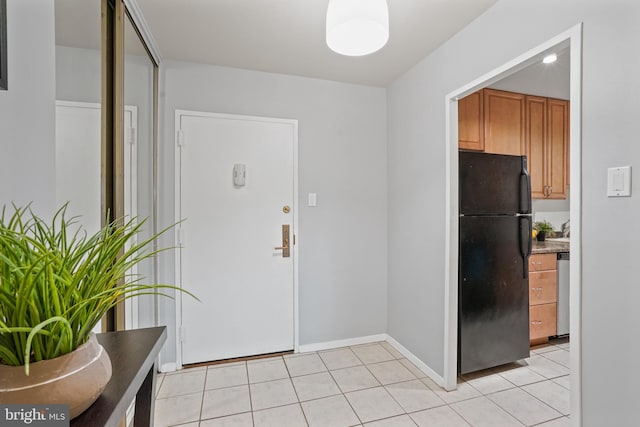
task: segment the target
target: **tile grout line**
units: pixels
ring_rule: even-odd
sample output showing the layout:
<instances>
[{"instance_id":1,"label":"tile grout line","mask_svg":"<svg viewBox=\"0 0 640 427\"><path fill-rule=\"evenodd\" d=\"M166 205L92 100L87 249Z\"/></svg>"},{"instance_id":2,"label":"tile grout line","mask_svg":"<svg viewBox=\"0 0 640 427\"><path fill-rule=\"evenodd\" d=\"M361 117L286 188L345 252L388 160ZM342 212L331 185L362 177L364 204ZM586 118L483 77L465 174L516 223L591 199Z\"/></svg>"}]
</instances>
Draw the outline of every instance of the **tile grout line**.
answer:
<instances>
[{"instance_id":1,"label":"tile grout line","mask_svg":"<svg viewBox=\"0 0 640 427\"><path fill-rule=\"evenodd\" d=\"M490 395L496 394L502 392L500 391L484 395L486 397L492 402L513 417L523 424L524 424L516 415L512 413L506 408L501 405L497 402L491 399ZM523 392L528 394L552 410L563 415L562 413L534 396L519 387L516 387ZM557 418L546 420L536 424L536 425L544 423L552 420ZM501 390L504 391L509 391L507 390ZM513 389L508 389L511 390Z\"/></svg>"},{"instance_id":2,"label":"tile grout line","mask_svg":"<svg viewBox=\"0 0 640 427\"><path fill-rule=\"evenodd\" d=\"M533 395L523 388L524 387L535 384L539 384L547 381L552 382L565 389L567 389L559 384L552 380L555 378L561 378L570 374L563 375L559 377L549 378L530 369L533 372L539 375L544 379L530 383L519 386L510 381L506 378L502 377L499 372L495 373L491 375L498 375L515 386L517 388L526 393L544 405L561 415L560 417L554 418L550 420L544 421L542 423L550 421L555 419L564 417L565 415L560 411ZM506 412L513 417L517 419L517 417L505 408L500 405L488 396L490 395L509 390L509 389L502 390L490 393L484 393L476 388L472 384L469 383L469 385L482 394L480 395L487 397L492 402L502 409ZM550 359L544 358L551 361L557 363ZM527 364L527 366L525 366L529 369ZM542 424L539 423L535 425Z\"/></svg>"},{"instance_id":3,"label":"tile grout line","mask_svg":"<svg viewBox=\"0 0 640 427\"><path fill-rule=\"evenodd\" d=\"M293 382L293 378L289 369L289 367L286 362L286 359L283 358L283 362L289 376L289 381L294 391L296 397L297 403L298 407L299 406L304 418L307 427L309 426L309 422L303 409L302 406L298 392ZM317 353L315 352L311 353L317 355ZM322 360L318 355L318 357L322 362ZM283 406L287 406L289 405L285 405ZM313 374L308 374L311 375Z\"/></svg>"},{"instance_id":4,"label":"tile grout line","mask_svg":"<svg viewBox=\"0 0 640 427\"><path fill-rule=\"evenodd\" d=\"M533 427L540 426L546 423L557 420L564 418L569 418L565 415L560 416L562 417L557 417L549 420L538 423L531 426L529 427Z\"/></svg>"},{"instance_id":5,"label":"tile grout line","mask_svg":"<svg viewBox=\"0 0 640 427\"><path fill-rule=\"evenodd\" d=\"M352 393L360 391L365 390L381 387L391 398L398 406L404 413L400 415L407 415L407 412L403 406L395 399L391 393L387 390L385 385L381 383L381 382L363 361L359 357L356 352L351 349L351 350L362 363L365 368L379 384L378 386L366 388L365 389L355 390L348 393ZM384 361L379 362L375 362L368 364L370 365L378 363L383 363L391 361L396 361L399 359L395 359ZM395 357L391 353L386 350L381 344L377 344L386 352L392 357ZM357 413L353 407L352 408L357 417L362 421L360 417ZM346 396L346 393L343 393L349 404L351 407L351 403ZM402 382L392 383L393 384L397 384ZM378 420L372 420L375 421L380 421ZM399 361L398 363L402 365ZM414 377L414 375L409 371ZM364 424L364 422L361 423Z\"/></svg>"},{"instance_id":6,"label":"tile grout line","mask_svg":"<svg viewBox=\"0 0 640 427\"><path fill-rule=\"evenodd\" d=\"M462 414L457 411L451 406L452 404L447 403L447 405L449 408L451 410L461 418L465 423L469 425L469 427L473 427L473 426L470 421L467 420ZM455 403L460 403L458 402L452 402ZM467 400L471 400L469 399L464 399ZM465 400L460 401L461 402Z\"/></svg>"},{"instance_id":7,"label":"tile grout line","mask_svg":"<svg viewBox=\"0 0 640 427\"><path fill-rule=\"evenodd\" d=\"M534 395L528 392L527 390L523 389L522 390L522 391L528 394L550 408L559 413L563 416L567 416L559 410L553 407L545 402L541 399ZM549 379L546 381L552 382L554 382L550 379ZM564 389L565 388L561 386L557 384L555 384L562 388ZM540 383L535 383L538 384L543 382L538 382ZM569 392L570 394L570 389Z\"/></svg>"},{"instance_id":8,"label":"tile grout line","mask_svg":"<svg viewBox=\"0 0 640 427\"><path fill-rule=\"evenodd\" d=\"M507 389L490 393L484 393L476 388L466 380L462 379L463 381L468 383L473 389L479 392L482 396L477 396L466 399L464 399L451 403L447 403L448 406L461 402L470 400L475 399L479 397L485 397L502 409L508 414L522 424L518 418L513 414L491 399L489 395L495 394L504 391L510 390L512 389ZM517 388L528 394L546 406L550 408L562 416L555 418L542 422L546 422L567 416L563 413L530 393L526 390L523 389L523 387L534 384L538 384L546 381L553 382L553 380L549 378L543 377L545 379L520 386L514 386ZM467 421L467 420L452 407L451 409L457 413ZM491 375L499 375L499 373ZM559 383L558 386L563 387L559 385Z\"/></svg>"},{"instance_id":9,"label":"tile grout line","mask_svg":"<svg viewBox=\"0 0 640 427\"><path fill-rule=\"evenodd\" d=\"M516 417L508 411L483 394L480 395L482 396L477 396L473 399L476 399L482 397L483 397L495 405L499 408L503 410L506 414L512 418L523 427L528 427ZM473 424L468 420L464 417L464 415L457 411L450 405L449 405L451 409L455 412L466 421L469 425L473 427ZM472 399L468 399L466 400L470 400ZM454 403L458 403L460 402L456 402Z\"/></svg>"},{"instance_id":10,"label":"tile grout line","mask_svg":"<svg viewBox=\"0 0 640 427\"><path fill-rule=\"evenodd\" d=\"M550 377L543 375L531 368L530 364L521 366L542 378L524 385L518 385L506 378L502 374L509 371L501 371L493 370L482 378L494 376L505 381L514 387L486 393L475 387L470 380L460 377L459 382L469 384L472 390L477 391L479 395L451 402L442 401L442 404L419 410L408 412L389 391L386 387L409 382L417 381L426 386L426 389L432 392L436 392L431 385L422 380L427 378L419 378L408 368L399 361L405 358L398 358L381 344L385 342L377 342L361 345L356 347L378 346L393 359L373 362L368 364L364 363L361 357L354 351L352 346L323 351L327 353L333 351L348 350L362 364L330 370L319 351L296 355L297 356L315 356L319 358L325 370L320 372L310 372L293 378L286 359L296 359L295 355L289 358L279 357L284 363L287 377L282 379L288 379L294 391L298 407L305 403L342 395L359 421L364 425L364 422L349 401L346 394L377 388L382 388L400 408L403 413L373 420L367 422L375 422L405 415L409 417L412 423L416 423L410 415L420 412L446 406L464 420L466 424L470 424L463 415L454 409L453 405L480 397L485 397L490 402L494 404L519 423L522 423L515 415L493 400L490 396L516 388L520 389L547 407L560 414L560 416L535 424L535 426L559 419L568 418L566 414L525 390L524 387L546 382L557 386L570 393L570 389L554 381L570 375L570 371L561 375ZM293 382L294 378L323 374L325 371L338 387L339 393L332 395L315 398L302 402ZM351 368L357 368L363 366L366 372L373 377L377 385L347 392L343 390L334 376L334 372ZM414 378L401 381L394 381L384 385L373 372L369 366L381 364L392 361L396 361L411 373ZM571 352L567 349L556 346L555 350L542 353L534 353L530 356L542 356L541 360L547 361L564 369L569 368L543 354L559 351ZM164 382L169 374L163 372L163 376L158 385L158 389L155 395L155 400L163 400L171 398L190 395L196 393L187 393L161 398L157 397L166 385ZM204 408L204 398L207 391L207 381L210 367L206 367L202 392L202 399L200 403L200 414L198 422L202 422L202 416ZM244 370L247 377L247 386L249 390L250 410L253 425L255 421L251 392L251 384L249 380L248 363L244 361ZM238 386L228 386L211 389L216 391L231 388ZM309 421L303 409L302 412L305 422L309 427ZM278 380L271 379L264 381L260 381L252 384L258 384ZM268 409L290 406L291 403L284 405L278 405ZM223 364L214 366L213 369L226 368ZM260 360L253 363L269 362L270 360ZM226 415L214 418L223 418L230 415ZM181 371L173 374L181 375ZM443 389L439 386L438 391Z\"/></svg>"},{"instance_id":11,"label":"tile grout line","mask_svg":"<svg viewBox=\"0 0 640 427\"><path fill-rule=\"evenodd\" d=\"M202 419L202 414L204 405L204 401L206 389L207 377L208 373L208 369L205 369L205 375L203 385L202 396L200 408L200 412L198 418L198 425L199 425Z\"/></svg>"},{"instance_id":12,"label":"tile grout line","mask_svg":"<svg viewBox=\"0 0 640 427\"><path fill-rule=\"evenodd\" d=\"M252 427L253 426L255 427L255 419L254 415L252 398L250 382L248 370L248 362L247 364L245 360L244 367L245 365L245 371L247 378L247 387L249 395L250 410Z\"/></svg>"},{"instance_id":13,"label":"tile grout line","mask_svg":"<svg viewBox=\"0 0 640 427\"><path fill-rule=\"evenodd\" d=\"M342 393L343 398L345 399L355 415L362 425L364 425L364 423L359 414L358 414L346 395L346 393L334 378L334 380L338 386ZM373 374L367 367L363 360L358 355L353 349L352 346L348 346L349 349L362 364L362 365L373 378L379 383L378 379ZM376 387L370 387L360 390L370 389ZM355 390L351 392L357 391L361 391L359 390Z\"/></svg>"},{"instance_id":14,"label":"tile grout line","mask_svg":"<svg viewBox=\"0 0 640 427\"><path fill-rule=\"evenodd\" d=\"M340 394L334 396L342 396L343 398L347 403L358 420L360 421L361 425L365 425L364 424L346 396L342 388L338 382L333 375L332 370L328 370L329 374L336 385L340 391ZM356 353L351 350L354 354L359 361L360 360L357 355ZM318 400L320 399L316 399L314 400Z\"/></svg>"},{"instance_id":15,"label":"tile grout line","mask_svg":"<svg viewBox=\"0 0 640 427\"><path fill-rule=\"evenodd\" d=\"M570 392L571 392L571 389L564 386L556 381L555 380L569 376L571 375L569 374L564 376L554 378L549 381L551 381L557 384Z\"/></svg>"},{"instance_id":16,"label":"tile grout line","mask_svg":"<svg viewBox=\"0 0 640 427\"><path fill-rule=\"evenodd\" d=\"M358 420L360 421L360 425L364 425L364 423L359 414L358 414L353 406L347 397L345 393L342 394L342 395L353 412Z\"/></svg>"}]
</instances>

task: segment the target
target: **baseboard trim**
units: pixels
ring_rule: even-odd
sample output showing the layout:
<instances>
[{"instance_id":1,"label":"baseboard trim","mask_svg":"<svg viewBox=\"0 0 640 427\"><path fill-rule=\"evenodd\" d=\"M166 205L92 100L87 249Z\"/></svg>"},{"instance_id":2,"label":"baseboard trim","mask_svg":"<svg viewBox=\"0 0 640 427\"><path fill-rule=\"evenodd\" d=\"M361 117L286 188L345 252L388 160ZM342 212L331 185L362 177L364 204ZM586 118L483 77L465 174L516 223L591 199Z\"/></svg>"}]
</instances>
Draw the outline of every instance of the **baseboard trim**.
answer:
<instances>
[{"instance_id":1,"label":"baseboard trim","mask_svg":"<svg viewBox=\"0 0 640 427\"><path fill-rule=\"evenodd\" d=\"M298 349L299 354L300 353L318 351L338 348L371 343L373 342L386 341L387 335L385 334L373 335L332 341L307 344L301 344Z\"/></svg>"},{"instance_id":2,"label":"baseboard trim","mask_svg":"<svg viewBox=\"0 0 640 427\"><path fill-rule=\"evenodd\" d=\"M406 358L441 387L445 388L444 387L445 382L443 376L439 375L431 368L423 362L410 351L403 346L396 340L392 337L387 334L385 338L387 342L391 345Z\"/></svg>"},{"instance_id":3,"label":"baseboard trim","mask_svg":"<svg viewBox=\"0 0 640 427\"><path fill-rule=\"evenodd\" d=\"M173 372L177 370L178 368L176 363L163 363L165 364L161 364L159 368L159 372L164 373Z\"/></svg>"},{"instance_id":4,"label":"baseboard trim","mask_svg":"<svg viewBox=\"0 0 640 427\"><path fill-rule=\"evenodd\" d=\"M439 375L431 368L391 336L387 334L376 334L367 336L331 341L308 344L300 345L298 349L298 353L302 353L334 349L351 346L371 343L385 341L394 347L400 353L437 384L444 388L445 382L443 376ZM176 363L165 363L160 366L159 370L164 373L177 371L177 367Z\"/></svg>"}]
</instances>

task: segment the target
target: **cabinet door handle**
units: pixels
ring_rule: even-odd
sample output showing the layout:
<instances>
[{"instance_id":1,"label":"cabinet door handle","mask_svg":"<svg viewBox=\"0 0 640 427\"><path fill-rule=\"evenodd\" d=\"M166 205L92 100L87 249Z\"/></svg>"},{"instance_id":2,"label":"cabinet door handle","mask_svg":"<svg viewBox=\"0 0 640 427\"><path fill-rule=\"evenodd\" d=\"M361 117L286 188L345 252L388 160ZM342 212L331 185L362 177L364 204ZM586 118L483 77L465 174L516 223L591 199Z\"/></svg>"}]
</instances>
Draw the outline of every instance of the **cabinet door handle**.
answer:
<instances>
[{"instance_id":1,"label":"cabinet door handle","mask_svg":"<svg viewBox=\"0 0 640 427\"><path fill-rule=\"evenodd\" d=\"M541 287L536 287L532 288L532 291L536 291L538 292L542 291L543 288Z\"/></svg>"},{"instance_id":2,"label":"cabinet door handle","mask_svg":"<svg viewBox=\"0 0 640 427\"><path fill-rule=\"evenodd\" d=\"M534 325L540 325L544 322L540 321L531 321L531 324Z\"/></svg>"}]
</instances>

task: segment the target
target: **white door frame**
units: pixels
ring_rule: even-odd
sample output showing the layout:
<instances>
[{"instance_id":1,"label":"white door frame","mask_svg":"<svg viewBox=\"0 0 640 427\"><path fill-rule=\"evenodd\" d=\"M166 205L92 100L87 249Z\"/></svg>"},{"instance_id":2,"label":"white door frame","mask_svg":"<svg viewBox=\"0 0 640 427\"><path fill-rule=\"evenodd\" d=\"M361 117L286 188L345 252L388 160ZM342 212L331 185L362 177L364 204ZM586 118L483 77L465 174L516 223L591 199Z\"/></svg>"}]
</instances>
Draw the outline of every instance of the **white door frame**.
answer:
<instances>
[{"instance_id":1,"label":"white door frame","mask_svg":"<svg viewBox=\"0 0 640 427\"><path fill-rule=\"evenodd\" d=\"M132 125L131 130L125 128L124 144L125 142L124 159L124 180L125 184L124 199L124 213L126 218L137 218L138 212L137 206L138 198L137 158L138 144L138 110L137 106L125 106L124 114L132 116L130 122ZM138 298L127 298L125 301L125 329L137 329L139 324L139 305ZM137 275L139 270L135 265L130 269L130 274ZM131 246L135 242L129 242L127 246ZM153 308L157 311L157 305Z\"/></svg>"},{"instance_id":2,"label":"white door frame","mask_svg":"<svg viewBox=\"0 0 640 427\"><path fill-rule=\"evenodd\" d=\"M294 353L299 351L299 303L298 291L299 239L298 226L299 222L298 205L298 121L294 119L284 119L265 117L193 111L187 110L175 110L175 189L175 222L179 221L183 218L181 208L181 154L182 138L179 132L181 125L181 117L186 116L244 120L291 124L294 130L293 141L293 225L292 230L294 238L294 245L292 245L293 271L293 329ZM182 313L182 305L183 297L182 292L176 292L175 314L176 338L176 369L182 369L182 345L181 341ZM175 285L182 288L180 238L180 228L178 225L175 232ZM184 145L188 145L188 139Z\"/></svg>"},{"instance_id":3,"label":"white door frame","mask_svg":"<svg viewBox=\"0 0 640 427\"><path fill-rule=\"evenodd\" d=\"M582 377L581 364L581 267L582 260L581 247L581 187L581 155L582 55L582 22L553 38L486 74L448 94L445 99L446 119L446 163L445 192L446 224L445 253L445 284L444 385L447 390L454 390L457 385L458 276L458 218L459 214L458 197L458 99L489 85L516 71L523 69L532 63L535 57L557 45L566 44L570 45L570 163L571 167L570 204L571 237L570 248L571 253L570 266L570 329L571 415L572 425L581 426L581 381Z\"/></svg>"}]
</instances>

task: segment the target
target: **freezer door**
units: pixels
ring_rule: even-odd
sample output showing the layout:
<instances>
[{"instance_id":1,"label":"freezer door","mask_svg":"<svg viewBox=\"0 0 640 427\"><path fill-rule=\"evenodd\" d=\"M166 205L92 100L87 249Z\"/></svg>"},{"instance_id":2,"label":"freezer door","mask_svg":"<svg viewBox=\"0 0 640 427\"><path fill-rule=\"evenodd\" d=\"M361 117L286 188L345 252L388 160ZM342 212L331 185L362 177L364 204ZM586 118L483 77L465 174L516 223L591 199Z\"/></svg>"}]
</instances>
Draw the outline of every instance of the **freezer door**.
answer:
<instances>
[{"instance_id":1,"label":"freezer door","mask_svg":"<svg viewBox=\"0 0 640 427\"><path fill-rule=\"evenodd\" d=\"M530 184L526 156L516 156L469 152L461 151L459 155L459 212L466 215L531 213L531 205Z\"/></svg>"},{"instance_id":2,"label":"freezer door","mask_svg":"<svg viewBox=\"0 0 640 427\"><path fill-rule=\"evenodd\" d=\"M458 369L462 374L492 367L529 357L529 298L526 257L521 251L528 246L528 242L520 242L523 237L521 217L511 216L462 216L460 220L459 277Z\"/></svg>"}]
</instances>

